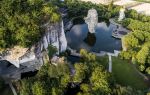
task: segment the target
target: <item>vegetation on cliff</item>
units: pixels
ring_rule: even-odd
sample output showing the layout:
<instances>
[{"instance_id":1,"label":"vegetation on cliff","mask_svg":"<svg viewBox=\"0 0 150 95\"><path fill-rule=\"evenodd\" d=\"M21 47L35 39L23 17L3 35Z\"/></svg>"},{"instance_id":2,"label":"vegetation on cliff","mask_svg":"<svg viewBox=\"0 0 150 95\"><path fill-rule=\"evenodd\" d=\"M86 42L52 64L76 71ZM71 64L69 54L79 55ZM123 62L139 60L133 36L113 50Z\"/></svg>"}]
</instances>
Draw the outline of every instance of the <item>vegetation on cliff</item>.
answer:
<instances>
[{"instance_id":1,"label":"vegetation on cliff","mask_svg":"<svg viewBox=\"0 0 150 95\"><path fill-rule=\"evenodd\" d=\"M60 15L58 12L58 8L50 2L46 2L45 0L1 0L0 3L0 43L0 49L8 48L13 46L15 45L19 45L25 47L26 47L30 46L37 42L44 33L44 29L41 27L43 24L48 22L48 21L52 23L59 21L60 17Z\"/></svg>"}]
</instances>

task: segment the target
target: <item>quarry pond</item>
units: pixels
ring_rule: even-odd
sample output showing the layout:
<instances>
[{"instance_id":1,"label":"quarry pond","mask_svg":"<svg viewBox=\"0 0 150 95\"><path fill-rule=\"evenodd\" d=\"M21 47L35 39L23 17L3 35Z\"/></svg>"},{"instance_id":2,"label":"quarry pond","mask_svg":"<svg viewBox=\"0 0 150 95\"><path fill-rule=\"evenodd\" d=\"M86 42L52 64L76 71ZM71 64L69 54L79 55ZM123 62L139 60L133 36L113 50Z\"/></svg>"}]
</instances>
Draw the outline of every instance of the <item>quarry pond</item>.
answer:
<instances>
[{"instance_id":1,"label":"quarry pond","mask_svg":"<svg viewBox=\"0 0 150 95\"><path fill-rule=\"evenodd\" d=\"M73 26L70 31L66 32L66 37L68 44L69 47L76 50L80 50L81 48L85 49L89 51L97 52L99 53L101 51L113 52L115 50L121 50L122 46L121 48L121 40L119 39L117 39L113 37L112 36L113 28L114 30L117 26L113 24L109 23L109 26L108 24L104 22L101 22L97 24L95 31L95 33L90 33L88 32L88 28L87 24L78 24Z\"/></svg>"}]
</instances>

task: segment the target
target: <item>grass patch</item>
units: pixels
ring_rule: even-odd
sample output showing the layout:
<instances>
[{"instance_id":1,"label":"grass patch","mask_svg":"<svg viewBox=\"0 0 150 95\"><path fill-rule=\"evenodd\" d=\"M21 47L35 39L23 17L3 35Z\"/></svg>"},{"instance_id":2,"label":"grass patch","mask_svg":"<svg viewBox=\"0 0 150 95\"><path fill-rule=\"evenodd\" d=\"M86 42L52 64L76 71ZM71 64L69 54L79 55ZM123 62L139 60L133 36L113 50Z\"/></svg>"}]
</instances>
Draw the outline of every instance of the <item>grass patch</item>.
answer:
<instances>
[{"instance_id":1,"label":"grass patch","mask_svg":"<svg viewBox=\"0 0 150 95\"><path fill-rule=\"evenodd\" d=\"M120 58L112 57L112 63L113 61L112 68L113 74L117 82L118 83L124 86L128 86L128 85L132 87L137 89L144 90L148 88L148 87L144 81L144 78L141 76L139 74L133 66L133 65L128 62L129 61L118 59Z\"/></svg>"}]
</instances>

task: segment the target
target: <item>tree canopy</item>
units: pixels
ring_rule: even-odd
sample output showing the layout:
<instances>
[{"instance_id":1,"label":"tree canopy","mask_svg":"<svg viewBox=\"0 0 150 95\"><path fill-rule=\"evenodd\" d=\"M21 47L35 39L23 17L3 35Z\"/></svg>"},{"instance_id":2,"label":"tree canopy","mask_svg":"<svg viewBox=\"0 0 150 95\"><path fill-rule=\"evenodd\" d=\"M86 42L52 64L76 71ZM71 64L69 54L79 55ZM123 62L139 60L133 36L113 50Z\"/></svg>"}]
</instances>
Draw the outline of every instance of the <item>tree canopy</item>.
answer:
<instances>
[{"instance_id":1,"label":"tree canopy","mask_svg":"<svg viewBox=\"0 0 150 95\"><path fill-rule=\"evenodd\" d=\"M141 14L139 14L135 11L134 10L130 10L128 11L127 12L127 18L123 21L122 22L123 26L129 29L130 31L131 29L131 32L124 36L122 40L123 44L124 44L123 48L126 48L126 51L122 51L120 55L121 55L122 58L129 59L133 59L131 60L135 63L139 63L139 67L140 71L145 72L149 74L147 67L148 69L150 65L150 42L149 44L150 40L150 16L146 16Z\"/></svg>"},{"instance_id":2,"label":"tree canopy","mask_svg":"<svg viewBox=\"0 0 150 95\"><path fill-rule=\"evenodd\" d=\"M46 2L45 0L1 0L0 3L0 43L0 49L7 48L8 48L15 45L19 45L25 47L29 46L33 44L38 41L43 34L44 34L44 29L40 26L43 25L45 23L49 22L52 23L59 21L60 17L59 13L58 12L58 8L50 2Z\"/></svg>"}]
</instances>

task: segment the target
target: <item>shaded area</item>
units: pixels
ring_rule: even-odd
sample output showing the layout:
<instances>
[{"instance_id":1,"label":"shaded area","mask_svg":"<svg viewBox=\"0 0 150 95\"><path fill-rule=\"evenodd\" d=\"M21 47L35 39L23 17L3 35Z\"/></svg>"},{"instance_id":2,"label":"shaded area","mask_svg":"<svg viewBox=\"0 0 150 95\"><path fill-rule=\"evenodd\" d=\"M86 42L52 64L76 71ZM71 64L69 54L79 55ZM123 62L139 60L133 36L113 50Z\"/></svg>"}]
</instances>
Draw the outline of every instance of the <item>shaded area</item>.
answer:
<instances>
[{"instance_id":1,"label":"shaded area","mask_svg":"<svg viewBox=\"0 0 150 95\"><path fill-rule=\"evenodd\" d=\"M94 46L96 41L96 37L94 33L92 33L88 32L87 37L83 40L90 46Z\"/></svg>"},{"instance_id":2,"label":"shaded area","mask_svg":"<svg viewBox=\"0 0 150 95\"><path fill-rule=\"evenodd\" d=\"M84 24L85 22L83 18L84 17L77 17L73 19L73 25L80 24Z\"/></svg>"},{"instance_id":3,"label":"shaded area","mask_svg":"<svg viewBox=\"0 0 150 95\"><path fill-rule=\"evenodd\" d=\"M29 72L21 73L21 79L31 77L35 76L38 72L39 71L31 71Z\"/></svg>"},{"instance_id":4,"label":"shaded area","mask_svg":"<svg viewBox=\"0 0 150 95\"><path fill-rule=\"evenodd\" d=\"M119 31L118 30L119 34L126 35L128 33L124 31Z\"/></svg>"},{"instance_id":5,"label":"shaded area","mask_svg":"<svg viewBox=\"0 0 150 95\"><path fill-rule=\"evenodd\" d=\"M0 91L0 95L13 95L13 94L9 86L10 85L5 85L5 87Z\"/></svg>"},{"instance_id":6,"label":"shaded area","mask_svg":"<svg viewBox=\"0 0 150 95\"><path fill-rule=\"evenodd\" d=\"M68 84L67 90L64 95L77 95L78 92L81 92L80 87L81 86L75 85L74 87L70 84L72 83Z\"/></svg>"},{"instance_id":7,"label":"shaded area","mask_svg":"<svg viewBox=\"0 0 150 95\"><path fill-rule=\"evenodd\" d=\"M76 56L75 56L69 55L71 56L67 56L67 61L71 62L73 64L77 62L80 62L80 57Z\"/></svg>"}]
</instances>

